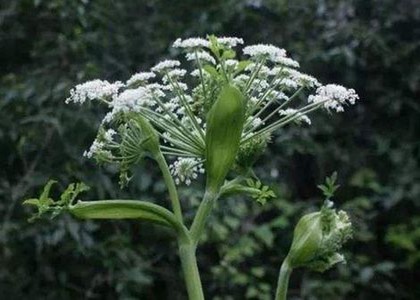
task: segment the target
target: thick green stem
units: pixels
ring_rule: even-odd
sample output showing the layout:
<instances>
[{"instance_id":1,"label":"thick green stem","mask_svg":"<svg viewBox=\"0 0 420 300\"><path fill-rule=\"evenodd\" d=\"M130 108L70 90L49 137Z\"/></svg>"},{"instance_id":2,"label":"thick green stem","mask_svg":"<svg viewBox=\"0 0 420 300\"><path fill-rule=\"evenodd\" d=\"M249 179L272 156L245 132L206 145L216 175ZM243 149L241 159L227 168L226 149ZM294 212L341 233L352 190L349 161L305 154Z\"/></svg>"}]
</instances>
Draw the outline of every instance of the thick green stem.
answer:
<instances>
[{"instance_id":1,"label":"thick green stem","mask_svg":"<svg viewBox=\"0 0 420 300\"><path fill-rule=\"evenodd\" d=\"M169 168L163 155L160 151L159 153L155 158L163 175L164 180L166 185L168 189L170 199L173 211L175 215L175 216L180 223L183 224L183 219L181 207L176 187L173 179L170 173Z\"/></svg>"},{"instance_id":2,"label":"thick green stem","mask_svg":"<svg viewBox=\"0 0 420 300\"><path fill-rule=\"evenodd\" d=\"M200 277L198 269L196 257L195 253L196 249L195 245L190 242L180 242L179 247L179 253L181 261L184 277L186 284L189 300L204 300L204 296Z\"/></svg>"},{"instance_id":3,"label":"thick green stem","mask_svg":"<svg viewBox=\"0 0 420 300\"><path fill-rule=\"evenodd\" d=\"M289 278L291 274L292 270L292 269L289 264L287 256L285 260L284 260L280 269L277 285L275 300L286 300L289 281Z\"/></svg>"},{"instance_id":4,"label":"thick green stem","mask_svg":"<svg viewBox=\"0 0 420 300\"><path fill-rule=\"evenodd\" d=\"M215 202L219 195L218 193L206 190L203 200L200 205L197 212L190 230L192 240L195 245L197 244L200 237L204 229L207 220L211 212Z\"/></svg>"}]
</instances>

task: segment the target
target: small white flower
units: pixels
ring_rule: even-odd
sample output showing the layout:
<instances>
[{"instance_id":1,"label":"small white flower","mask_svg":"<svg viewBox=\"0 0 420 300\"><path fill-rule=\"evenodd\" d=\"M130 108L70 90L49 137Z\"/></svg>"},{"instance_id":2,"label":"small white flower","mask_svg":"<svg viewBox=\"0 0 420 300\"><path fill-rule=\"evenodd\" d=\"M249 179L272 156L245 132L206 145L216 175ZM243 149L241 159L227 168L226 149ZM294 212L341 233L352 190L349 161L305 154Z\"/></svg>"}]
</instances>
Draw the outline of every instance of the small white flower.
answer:
<instances>
[{"instance_id":1,"label":"small white flower","mask_svg":"<svg viewBox=\"0 0 420 300\"><path fill-rule=\"evenodd\" d=\"M329 84L324 86L319 87L316 91L316 95L311 95L307 98L309 103L320 103L327 109L332 109L336 111L336 112L340 112L344 111L343 105L347 103L354 105L359 98L354 89L347 89L341 85L333 84Z\"/></svg>"},{"instance_id":2,"label":"small white flower","mask_svg":"<svg viewBox=\"0 0 420 300\"><path fill-rule=\"evenodd\" d=\"M116 133L116 131L112 129L108 129L104 134L104 140L109 143L113 142L113 137Z\"/></svg>"},{"instance_id":3,"label":"small white flower","mask_svg":"<svg viewBox=\"0 0 420 300\"><path fill-rule=\"evenodd\" d=\"M176 82L176 84L174 85L168 85L168 90L174 92L172 91L176 91L178 89L182 90L180 91L184 91L188 90L188 85L182 82ZM168 78L166 76L163 80L165 81L166 80L167 82Z\"/></svg>"},{"instance_id":4,"label":"small white flower","mask_svg":"<svg viewBox=\"0 0 420 300\"><path fill-rule=\"evenodd\" d=\"M257 117L250 116L250 118L249 116L246 122L248 125L250 127L254 129L255 129L259 126L265 124L263 123L261 118Z\"/></svg>"},{"instance_id":5,"label":"small white flower","mask_svg":"<svg viewBox=\"0 0 420 300\"><path fill-rule=\"evenodd\" d=\"M258 77L264 77L270 75L271 70L270 69L269 67L263 65L262 67L260 64L252 63L245 68L246 71L255 72L258 70Z\"/></svg>"},{"instance_id":6,"label":"small white flower","mask_svg":"<svg viewBox=\"0 0 420 300\"><path fill-rule=\"evenodd\" d=\"M296 89L298 88L298 84L295 80L288 78L284 78L275 81L275 84L279 84L281 86L288 87L286 88L292 89Z\"/></svg>"},{"instance_id":7,"label":"small white flower","mask_svg":"<svg viewBox=\"0 0 420 300\"><path fill-rule=\"evenodd\" d=\"M129 86L139 83L144 83L153 78L156 76L154 73L150 72L139 72L130 77L131 78L127 80L126 85Z\"/></svg>"},{"instance_id":8,"label":"small white flower","mask_svg":"<svg viewBox=\"0 0 420 300\"><path fill-rule=\"evenodd\" d=\"M299 68L299 62L296 61L292 59L287 57L277 56L275 62L281 65L283 65L289 67L295 68Z\"/></svg>"},{"instance_id":9,"label":"small white flower","mask_svg":"<svg viewBox=\"0 0 420 300\"><path fill-rule=\"evenodd\" d=\"M167 84L171 82L172 81L178 81L179 79L180 78L185 76L186 72L186 70L182 69L174 69L172 70L167 72L162 78L163 83Z\"/></svg>"},{"instance_id":10,"label":"small white flower","mask_svg":"<svg viewBox=\"0 0 420 300\"><path fill-rule=\"evenodd\" d=\"M190 38L182 40L183 39L178 38L173 44L174 49L175 48L179 48L190 49L199 48L208 47L210 44L208 40L201 38Z\"/></svg>"},{"instance_id":11,"label":"small white flower","mask_svg":"<svg viewBox=\"0 0 420 300\"><path fill-rule=\"evenodd\" d=\"M174 69L168 72L168 76L172 77L176 77L177 78L185 76L186 72L186 70L182 69Z\"/></svg>"},{"instance_id":12,"label":"small white flower","mask_svg":"<svg viewBox=\"0 0 420 300\"><path fill-rule=\"evenodd\" d=\"M178 67L182 64L179 61L175 60L165 60L152 67L151 70L156 73L160 73L165 71L169 71L174 68Z\"/></svg>"},{"instance_id":13,"label":"small white flower","mask_svg":"<svg viewBox=\"0 0 420 300\"><path fill-rule=\"evenodd\" d=\"M99 79L90 81L77 85L70 91L70 96L65 101L66 104L71 102L83 104L86 100L90 100L101 99L112 97L117 94L119 89L125 85L118 81L114 83L110 83L107 81L97 80Z\"/></svg>"},{"instance_id":14,"label":"small white flower","mask_svg":"<svg viewBox=\"0 0 420 300\"><path fill-rule=\"evenodd\" d=\"M279 58L284 57L286 56L286 52L284 49L276 47L276 46L264 44L256 44L258 45L254 45L248 46L243 49L243 54L248 55L252 58L259 58L264 57L273 62L278 62Z\"/></svg>"},{"instance_id":15,"label":"small white flower","mask_svg":"<svg viewBox=\"0 0 420 300\"><path fill-rule=\"evenodd\" d=\"M201 77L200 72L200 70L198 69L193 70L190 74L191 76L200 78ZM203 68L202 73L203 77L205 78L210 76L210 74L206 71Z\"/></svg>"},{"instance_id":16,"label":"small white flower","mask_svg":"<svg viewBox=\"0 0 420 300\"><path fill-rule=\"evenodd\" d=\"M104 146L105 148L105 143L103 142L101 142L95 139L88 151L84 151L83 156L89 158L91 158L100 152L103 151Z\"/></svg>"},{"instance_id":17,"label":"small white flower","mask_svg":"<svg viewBox=\"0 0 420 300\"><path fill-rule=\"evenodd\" d=\"M155 104L152 93L150 93L149 89L145 87L140 87L136 89L130 89L126 90L114 98L111 104L112 108L113 108L111 112L107 114L104 120L105 123L110 122L114 117L114 116L120 112L131 112L129 111L139 112L143 106L151 106Z\"/></svg>"},{"instance_id":18,"label":"small white flower","mask_svg":"<svg viewBox=\"0 0 420 300\"><path fill-rule=\"evenodd\" d=\"M292 109L291 108L284 110L280 110L279 113L282 116L287 116L285 117L292 116L293 116L294 120L295 121L299 123L302 122L308 123L306 124L311 125L311 121L308 116L305 115L295 109Z\"/></svg>"},{"instance_id":19,"label":"small white flower","mask_svg":"<svg viewBox=\"0 0 420 300\"><path fill-rule=\"evenodd\" d=\"M231 47L235 47L239 44L243 44L244 42L242 38L232 37L218 37L217 40L217 42L224 46L231 48Z\"/></svg>"},{"instance_id":20,"label":"small white flower","mask_svg":"<svg viewBox=\"0 0 420 300\"><path fill-rule=\"evenodd\" d=\"M230 59L225 61L225 65L230 68L235 69L237 66L239 62L237 62L239 61L234 59Z\"/></svg>"},{"instance_id":21,"label":"small white flower","mask_svg":"<svg viewBox=\"0 0 420 300\"><path fill-rule=\"evenodd\" d=\"M287 69L285 71L293 81L294 80L299 84L297 85L302 86L310 88L318 87L321 85L317 79L312 76L308 75L292 69Z\"/></svg>"},{"instance_id":22,"label":"small white flower","mask_svg":"<svg viewBox=\"0 0 420 300\"><path fill-rule=\"evenodd\" d=\"M199 173L204 173L204 169L201 162L197 159L193 158L179 158L170 165L171 174L175 177L175 181L178 185L184 182L186 185L190 185L192 180L196 179Z\"/></svg>"},{"instance_id":23,"label":"small white flower","mask_svg":"<svg viewBox=\"0 0 420 300\"><path fill-rule=\"evenodd\" d=\"M189 61L196 61L197 59L201 61L215 65L216 63L215 59L207 52L205 51L198 51L196 52L191 52L186 54L186 59Z\"/></svg>"}]
</instances>

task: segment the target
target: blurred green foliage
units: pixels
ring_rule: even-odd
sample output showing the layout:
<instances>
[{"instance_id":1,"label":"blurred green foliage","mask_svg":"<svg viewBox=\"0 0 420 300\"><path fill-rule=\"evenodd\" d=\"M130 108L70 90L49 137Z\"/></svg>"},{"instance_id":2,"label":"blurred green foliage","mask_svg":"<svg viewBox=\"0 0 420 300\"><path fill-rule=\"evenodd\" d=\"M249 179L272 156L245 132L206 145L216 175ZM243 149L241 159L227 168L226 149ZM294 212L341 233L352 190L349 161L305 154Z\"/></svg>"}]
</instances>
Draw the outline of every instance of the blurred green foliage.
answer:
<instances>
[{"instance_id":1,"label":"blurred green foliage","mask_svg":"<svg viewBox=\"0 0 420 300\"><path fill-rule=\"evenodd\" d=\"M138 167L130 188L119 190L117 169L98 167L81 156L93 138L102 112L94 108L69 106L63 104L70 88L77 83L94 78L125 79L134 72L149 67L163 57L172 55L169 46L174 38L209 34L241 36L248 42L272 43L285 48L301 63L303 70L327 82L335 82L357 89L362 101L342 115L317 114L310 128L290 127L279 133L269 146L269 151L258 163L257 173L278 195L262 206L251 199L235 198L221 199L208 227L208 232L198 254L208 299L271 299L279 264L287 252L295 222L303 213L319 206L322 196L316 185L327 175L338 169L340 186L336 198L337 205L349 212L356 227L354 239L347 248L348 263L321 275L299 270L292 275L290 294L293 299L419 299L420 257L419 211L420 201L420 89L420 7L417 0L294 0L200 1L22 0L2 0L0 7L0 297L7 299L186 299L175 246L166 229L136 222L81 222L65 216L52 221L28 223L29 210L21 205L21 199L37 194L48 178L55 178L65 186L71 181L83 181L93 188L85 197L92 199L117 197L147 199L164 203L165 187L150 162ZM188 212L195 208L201 196L199 186L182 189L183 204Z\"/></svg>"}]
</instances>

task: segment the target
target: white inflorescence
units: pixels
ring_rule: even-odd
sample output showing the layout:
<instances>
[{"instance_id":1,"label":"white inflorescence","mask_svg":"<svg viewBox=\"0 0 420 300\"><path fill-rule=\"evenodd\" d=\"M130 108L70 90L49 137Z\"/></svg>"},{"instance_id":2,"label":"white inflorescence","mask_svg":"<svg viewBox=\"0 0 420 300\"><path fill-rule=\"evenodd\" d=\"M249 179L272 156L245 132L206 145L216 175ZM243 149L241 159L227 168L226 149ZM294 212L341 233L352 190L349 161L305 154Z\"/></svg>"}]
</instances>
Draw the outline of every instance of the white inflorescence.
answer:
<instances>
[{"instance_id":1,"label":"white inflorescence","mask_svg":"<svg viewBox=\"0 0 420 300\"><path fill-rule=\"evenodd\" d=\"M149 106L154 104L154 99L152 94L149 89L144 87L140 87L136 89L127 89L117 96L116 96L111 104L112 110L106 117L104 121L107 122L111 121L115 115L121 112L140 112L141 108L144 107Z\"/></svg>"},{"instance_id":2,"label":"white inflorescence","mask_svg":"<svg viewBox=\"0 0 420 300\"><path fill-rule=\"evenodd\" d=\"M190 185L192 180L197 178L199 173L204 173L204 170L202 164L199 160L192 158L179 158L174 162L170 165L170 169L171 173L175 178L176 185L183 182L188 185Z\"/></svg>"},{"instance_id":3,"label":"white inflorescence","mask_svg":"<svg viewBox=\"0 0 420 300\"><path fill-rule=\"evenodd\" d=\"M210 44L208 40L207 39L199 38L190 38L183 40L179 38L173 43L173 47L176 48L192 49L197 48L209 47Z\"/></svg>"},{"instance_id":4,"label":"white inflorescence","mask_svg":"<svg viewBox=\"0 0 420 300\"><path fill-rule=\"evenodd\" d=\"M115 96L118 92L120 88L124 86L124 84L120 82L110 83L107 81L97 80L93 80L82 84L76 85L70 92L70 97L67 98L65 102L68 103L72 102L77 103L83 103L87 100L103 99Z\"/></svg>"},{"instance_id":5,"label":"white inflorescence","mask_svg":"<svg viewBox=\"0 0 420 300\"><path fill-rule=\"evenodd\" d=\"M201 61L210 63L210 64L214 65L216 64L216 60L207 52L203 51L199 51L195 52L191 52L186 54L186 59L189 61L193 61L197 60L197 59Z\"/></svg>"},{"instance_id":6,"label":"white inflorescence","mask_svg":"<svg viewBox=\"0 0 420 300\"><path fill-rule=\"evenodd\" d=\"M311 125L311 121L308 116L305 115L299 112L295 109L290 108L285 110L280 110L279 113L282 116L290 117L290 116L294 117L296 122L304 122L308 124L309 125Z\"/></svg>"},{"instance_id":7,"label":"white inflorescence","mask_svg":"<svg viewBox=\"0 0 420 300\"><path fill-rule=\"evenodd\" d=\"M145 83L149 81L151 79L156 77L156 75L154 73L150 72L141 72L133 75L126 83L127 86L131 86L138 83Z\"/></svg>"},{"instance_id":8,"label":"white inflorescence","mask_svg":"<svg viewBox=\"0 0 420 300\"><path fill-rule=\"evenodd\" d=\"M179 61L175 60L165 60L152 67L151 70L156 73L160 73L165 71L169 71L169 70L180 66L181 64Z\"/></svg>"},{"instance_id":9,"label":"white inflorescence","mask_svg":"<svg viewBox=\"0 0 420 300\"><path fill-rule=\"evenodd\" d=\"M315 77L298 71L299 63L286 55L286 50L269 44L248 45L242 48L243 58L233 49L240 46L245 42L239 37L217 37L208 39L198 38L178 39L173 43L173 47L182 50L185 64L177 60L165 60L157 64L148 71L134 74L125 83L96 80L77 85L71 90L66 102L83 103L89 100L98 100L106 105L109 109L102 122L101 129L89 150L84 153L86 157L109 162L116 160L120 154L114 152L118 147L118 142L123 140L124 130L128 125L129 113L145 117L156 129L162 139L161 151L173 161L170 169L177 182L188 184L205 170L201 167L204 161L206 122L206 114L217 97L222 85L228 83L237 87L244 95L247 102L246 119L241 141L241 145L254 138L269 138L277 129L292 123L310 125L311 121L307 114L317 109L323 108L339 112L344 110L344 104L354 104L359 98L355 91L336 84L322 85ZM316 89L315 94L307 97L307 101L301 101L305 91ZM130 141L126 139L126 146L131 147Z\"/></svg>"},{"instance_id":10,"label":"white inflorescence","mask_svg":"<svg viewBox=\"0 0 420 300\"><path fill-rule=\"evenodd\" d=\"M224 46L231 48L231 47L235 47L240 44L243 44L244 42L242 38L232 37L219 37L218 39L217 37L217 42Z\"/></svg>"},{"instance_id":11,"label":"white inflorescence","mask_svg":"<svg viewBox=\"0 0 420 300\"><path fill-rule=\"evenodd\" d=\"M89 150L84 152L83 155L84 156L88 158L92 158L95 154L99 153L104 147L105 145L104 143L97 140L94 140L94 141L89 149Z\"/></svg>"},{"instance_id":12,"label":"white inflorescence","mask_svg":"<svg viewBox=\"0 0 420 300\"><path fill-rule=\"evenodd\" d=\"M359 98L354 89L347 89L341 85L333 84L329 84L324 86L319 87L316 91L316 95L310 95L308 98L308 102L317 103L321 104L327 109L331 109L337 112L341 112L345 110L343 106L347 103L354 105Z\"/></svg>"},{"instance_id":13,"label":"white inflorescence","mask_svg":"<svg viewBox=\"0 0 420 300\"><path fill-rule=\"evenodd\" d=\"M273 62L278 62L283 58L286 56L286 50L277 47L272 45L260 44L256 45L254 45L248 46L243 49L243 53L252 57L258 57L256 58L264 57L272 61Z\"/></svg>"}]
</instances>

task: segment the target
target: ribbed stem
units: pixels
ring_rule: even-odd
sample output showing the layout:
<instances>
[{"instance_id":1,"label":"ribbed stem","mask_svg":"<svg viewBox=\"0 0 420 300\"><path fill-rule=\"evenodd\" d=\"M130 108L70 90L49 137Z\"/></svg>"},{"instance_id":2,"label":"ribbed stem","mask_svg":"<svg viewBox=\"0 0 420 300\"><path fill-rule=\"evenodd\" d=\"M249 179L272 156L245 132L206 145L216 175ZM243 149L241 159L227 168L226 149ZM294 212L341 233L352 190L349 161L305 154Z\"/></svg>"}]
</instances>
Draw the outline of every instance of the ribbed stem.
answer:
<instances>
[{"instance_id":1,"label":"ribbed stem","mask_svg":"<svg viewBox=\"0 0 420 300\"><path fill-rule=\"evenodd\" d=\"M284 260L280 269L277 285L275 300L286 300L287 298L287 293L290 275L291 275L292 269L289 264L287 256L285 260Z\"/></svg>"},{"instance_id":2,"label":"ribbed stem","mask_svg":"<svg viewBox=\"0 0 420 300\"><path fill-rule=\"evenodd\" d=\"M206 191L202 201L199 207L190 230L192 240L196 245L204 229L204 227L214 205L214 203L218 197L218 193L210 192L211 191Z\"/></svg>"},{"instance_id":3,"label":"ribbed stem","mask_svg":"<svg viewBox=\"0 0 420 300\"><path fill-rule=\"evenodd\" d=\"M180 223L183 224L183 220L182 211L176 187L173 178L170 173L169 168L163 155L160 151L159 153L155 158L158 164L163 176L166 186L167 186L173 212L174 212L175 216Z\"/></svg>"},{"instance_id":4,"label":"ribbed stem","mask_svg":"<svg viewBox=\"0 0 420 300\"><path fill-rule=\"evenodd\" d=\"M200 277L198 269L196 257L195 253L196 247L191 243L180 243L179 248L179 253L181 261L184 277L186 284L189 300L204 300L204 296Z\"/></svg>"}]
</instances>

